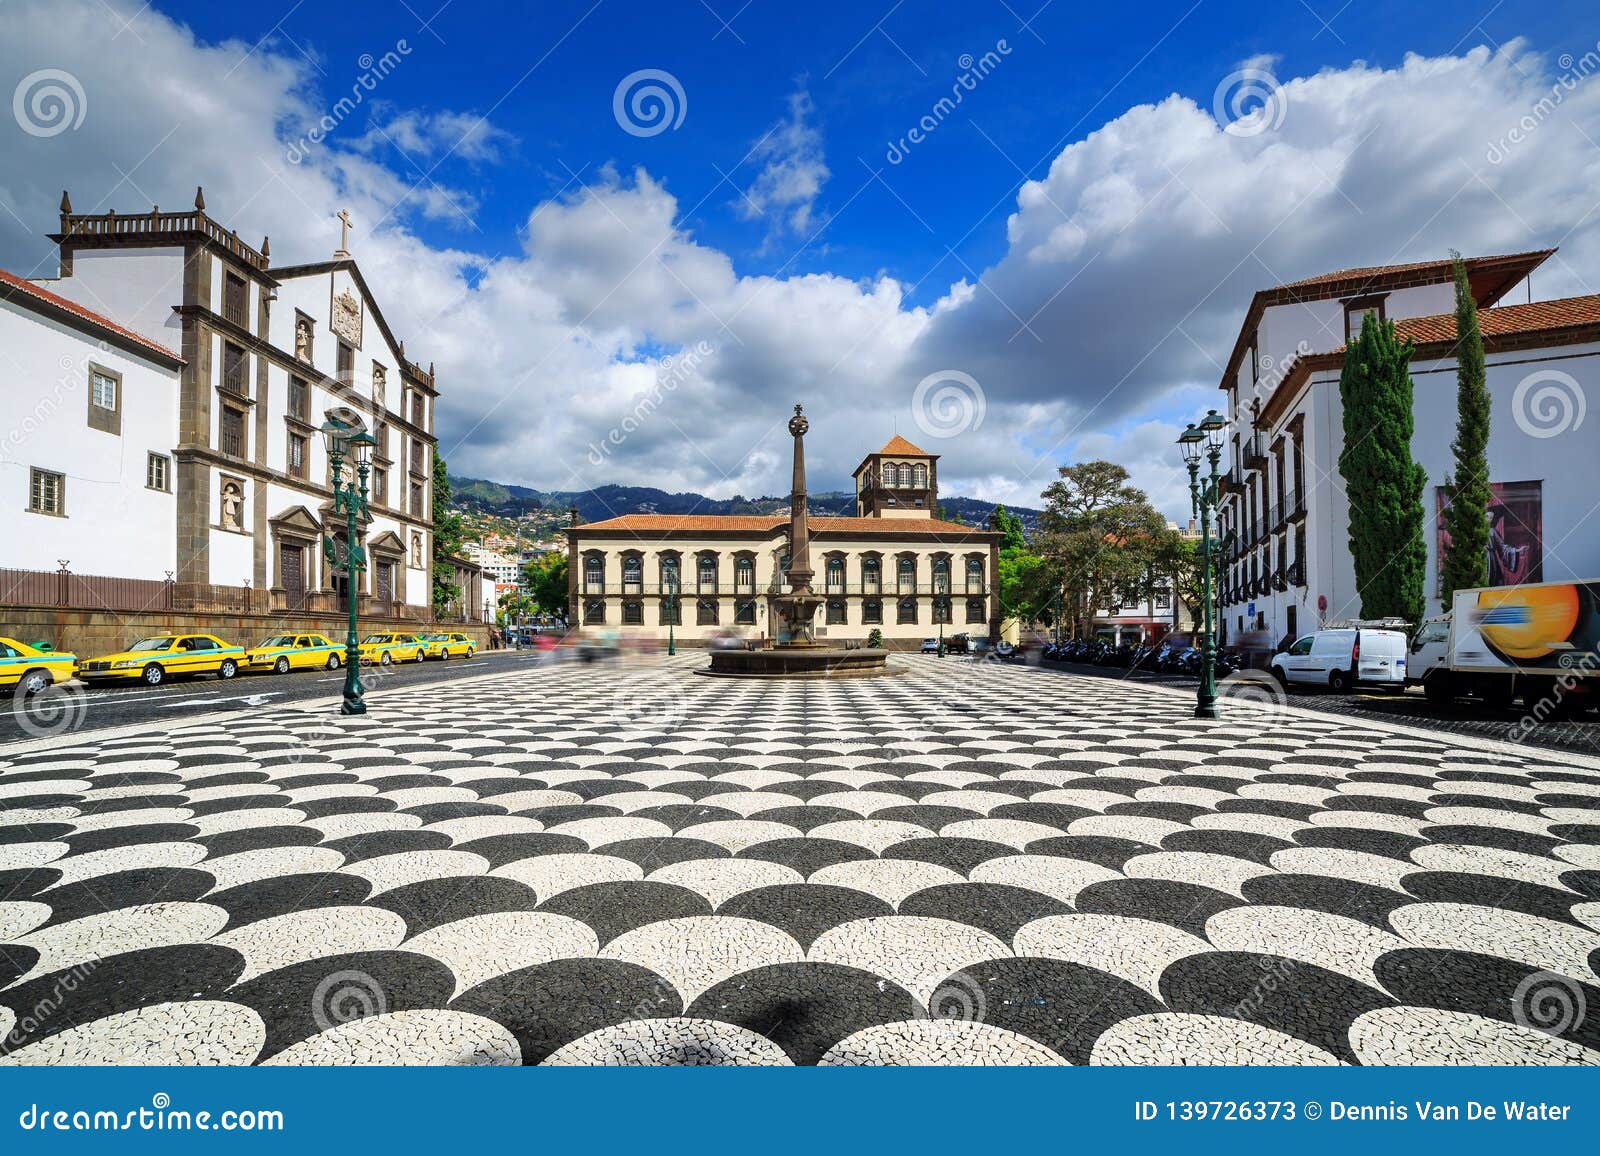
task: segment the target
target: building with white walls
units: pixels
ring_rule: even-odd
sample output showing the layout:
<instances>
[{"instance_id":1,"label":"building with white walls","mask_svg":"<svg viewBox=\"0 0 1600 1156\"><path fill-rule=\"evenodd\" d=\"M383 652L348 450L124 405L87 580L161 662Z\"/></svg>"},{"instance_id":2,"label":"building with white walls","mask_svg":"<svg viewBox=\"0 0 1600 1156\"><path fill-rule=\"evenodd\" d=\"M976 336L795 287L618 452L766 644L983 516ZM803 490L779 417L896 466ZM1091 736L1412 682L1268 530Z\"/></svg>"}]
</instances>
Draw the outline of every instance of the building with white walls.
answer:
<instances>
[{"instance_id":1,"label":"building with white walls","mask_svg":"<svg viewBox=\"0 0 1600 1156\"><path fill-rule=\"evenodd\" d=\"M1263 630L1274 640L1305 633L1323 622L1359 617L1361 603L1348 543L1349 500L1338 465L1344 442L1344 414L1338 386L1346 343L1370 310L1395 324L1398 337L1416 343L1409 371L1414 384L1413 458L1426 470L1429 609L1437 612L1439 487L1454 465L1450 447L1457 426L1453 264L1441 260L1340 271L1264 290L1253 298L1221 381L1230 427L1219 523L1236 544L1226 563L1220 605L1225 638ZM1588 398L1600 390L1600 295L1533 301L1529 276L1556 251L1542 251L1465 259L1478 308L1492 408L1490 444L1492 572L1501 583L1600 576L1600 533L1596 533L1594 463L1600 456L1600 422L1583 420Z\"/></svg>"},{"instance_id":2,"label":"building with white walls","mask_svg":"<svg viewBox=\"0 0 1600 1156\"><path fill-rule=\"evenodd\" d=\"M431 602L433 432L437 391L433 371L409 360L357 264L343 245L326 262L273 267L268 242L255 249L210 217L199 192L192 211L76 214L62 195L58 277L0 281L0 318L14 380L0 395L0 421L17 430L44 408L51 414L31 435L8 447L0 479L14 497L1 503L12 545L6 561L19 569L53 570L66 558L75 573L174 580L182 587L252 588L272 610L334 610L343 604L344 577L334 573L324 535L343 551L344 519L333 517L331 468L318 428L334 412L374 435L370 518L359 530L369 561L357 593L373 616L424 618Z\"/></svg>"},{"instance_id":3,"label":"building with white walls","mask_svg":"<svg viewBox=\"0 0 1600 1156\"><path fill-rule=\"evenodd\" d=\"M160 580L177 568L173 450L183 358L173 350L23 279L0 270L0 430L0 535L6 543L5 565L21 569L59 570Z\"/></svg>"},{"instance_id":4,"label":"building with white walls","mask_svg":"<svg viewBox=\"0 0 1600 1156\"><path fill-rule=\"evenodd\" d=\"M887 647L909 648L940 633L999 638L998 531L937 519L937 458L897 435L879 451L867 455L855 472L856 517L809 516L812 588L823 601L816 618L815 636L837 643L860 643L878 631ZM753 639L781 636L779 600L786 589L790 521L787 513L757 516L629 514L569 528L569 621L592 630L615 630L624 635L665 638L670 626L679 641L696 644L729 630Z\"/></svg>"}]
</instances>

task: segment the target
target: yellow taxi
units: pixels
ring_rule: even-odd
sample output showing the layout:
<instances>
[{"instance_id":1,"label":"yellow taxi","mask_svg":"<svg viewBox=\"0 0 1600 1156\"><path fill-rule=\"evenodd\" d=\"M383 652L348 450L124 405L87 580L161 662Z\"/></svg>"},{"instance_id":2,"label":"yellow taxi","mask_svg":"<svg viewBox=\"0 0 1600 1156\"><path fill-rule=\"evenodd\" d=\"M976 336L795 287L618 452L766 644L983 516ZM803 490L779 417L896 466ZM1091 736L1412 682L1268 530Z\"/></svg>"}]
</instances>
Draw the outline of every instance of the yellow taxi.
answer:
<instances>
[{"instance_id":1,"label":"yellow taxi","mask_svg":"<svg viewBox=\"0 0 1600 1156\"><path fill-rule=\"evenodd\" d=\"M389 665L397 661L409 661L422 662L427 653L428 644L416 635L407 633L371 633L359 643L359 650L363 664Z\"/></svg>"},{"instance_id":2,"label":"yellow taxi","mask_svg":"<svg viewBox=\"0 0 1600 1156\"><path fill-rule=\"evenodd\" d=\"M43 647L27 644L11 638L0 637L0 687L17 686L20 694L31 695L39 693L56 681L67 681L73 677L77 660L74 654L56 652Z\"/></svg>"},{"instance_id":3,"label":"yellow taxi","mask_svg":"<svg viewBox=\"0 0 1600 1156\"><path fill-rule=\"evenodd\" d=\"M123 651L97 657L78 664L78 676L90 681L120 679L137 679L150 686L160 685L173 676L214 672L220 679L231 679L237 674L245 653L244 649L207 634L165 634L141 639Z\"/></svg>"},{"instance_id":4,"label":"yellow taxi","mask_svg":"<svg viewBox=\"0 0 1600 1156\"><path fill-rule=\"evenodd\" d=\"M457 656L471 658L475 653L475 642L467 635L460 633L432 633L419 636L427 644L426 657L444 660Z\"/></svg>"},{"instance_id":5,"label":"yellow taxi","mask_svg":"<svg viewBox=\"0 0 1600 1156\"><path fill-rule=\"evenodd\" d=\"M322 669L333 670L341 667L343 648L324 635L313 633L273 635L247 651L245 665L247 671L254 673L270 670L277 674L286 674L295 669Z\"/></svg>"}]
</instances>

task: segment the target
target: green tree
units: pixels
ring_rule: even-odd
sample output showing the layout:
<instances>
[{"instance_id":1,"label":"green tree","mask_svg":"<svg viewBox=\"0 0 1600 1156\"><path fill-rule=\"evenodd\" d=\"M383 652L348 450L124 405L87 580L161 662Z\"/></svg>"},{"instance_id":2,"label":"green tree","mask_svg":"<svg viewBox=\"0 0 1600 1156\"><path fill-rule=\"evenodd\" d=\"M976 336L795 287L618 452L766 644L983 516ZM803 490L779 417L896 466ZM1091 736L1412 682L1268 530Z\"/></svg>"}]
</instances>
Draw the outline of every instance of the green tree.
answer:
<instances>
[{"instance_id":1,"label":"green tree","mask_svg":"<svg viewBox=\"0 0 1600 1156\"><path fill-rule=\"evenodd\" d=\"M1449 607L1455 590L1485 586L1488 581L1488 508L1491 498L1487 450L1490 435L1491 401L1486 382L1483 346L1475 300L1460 253L1454 253L1457 335L1455 354L1458 363L1457 386L1457 430L1452 447L1454 467L1443 483L1447 504L1443 517L1449 545L1439 563L1443 604Z\"/></svg>"},{"instance_id":2,"label":"green tree","mask_svg":"<svg viewBox=\"0 0 1600 1156\"><path fill-rule=\"evenodd\" d=\"M1408 370L1413 344L1396 340L1394 324L1367 313L1358 338L1347 347L1339 386L1343 410L1343 448L1338 462L1349 500L1349 543L1363 618L1399 617L1413 624L1421 622L1425 609L1426 552L1422 498L1427 474L1411 457L1410 444L1414 428L1413 387Z\"/></svg>"},{"instance_id":3,"label":"green tree","mask_svg":"<svg viewBox=\"0 0 1600 1156\"><path fill-rule=\"evenodd\" d=\"M1025 547L1026 543L1022 520L1005 509L1004 505L997 505L993 511L994 527L1003 535L1000 545L1000 550Z\"/></svg>"},{"instance_id":4,"label":"green tree","mask_svg":"<svg viewBox=\"0 0 1600 1156\"><path fill-rule=\"evenodd\" d=\"M1025 624L1044 618L1048 615L1055 596L1056 583L1044 559L1024 546L1013 546L1000 550L998 560L998 591L1002 617L1015 618Z\"/></svg>"},{"instance_id":5,"label":"green tree","mask_svg":"<svg viewBox=\"0 0 1600 1156\"><path fill-rule=\"evenodd\" d=\"M437 614L461 597L461 587L454 580L454 570L449 559L460 551L465 537L461 515L451 508L451 485L445 460L435 445L432 456L433 492L432 603Z\"/></svg>"},{"instance_id":6,"label":"green tree","mask_svg":"<svg viewBox=\"0 0 1600 1156\"><path fill-rule=\"evenodd\" d=\"M536 614L565 615L568 610L568 555L563 551L553 551L524 565L522 569L525 589Z\"/></svg>"},{"instance_id":7,"label":"green tree","mask_svg":"<svg viewBox=\"0 0 1600 1156\"><path fill-rule=\"evenodd\" d=\"M1176 531L1168 531L1162 537L1155 550L1155 569L1157 574L1171 577L1174 596L1188 612L1190 619L1197 624L1201 622L1204 602L1203 571L1198 539L1184 536Z\"/></svg>"},{"instance_id":8,"label":"green tree","mask_svg":"<svg viewBox=\"0 0 1600 1156\"><path fill-rule=\"evenodd\" d=\"M1037 549L1050 565L1064 594L1063 615L1071 614L1084 634L1092 632L1095 611L1148 597L1156 583L1155 554L1167 531L1165 518L1152 506L1144 492L1128 484L1130 475L1124 466L1104 460L1059 467L1059 478L1042 493L1046 505L1041 514Z\"/></svg>"}]
</instances>

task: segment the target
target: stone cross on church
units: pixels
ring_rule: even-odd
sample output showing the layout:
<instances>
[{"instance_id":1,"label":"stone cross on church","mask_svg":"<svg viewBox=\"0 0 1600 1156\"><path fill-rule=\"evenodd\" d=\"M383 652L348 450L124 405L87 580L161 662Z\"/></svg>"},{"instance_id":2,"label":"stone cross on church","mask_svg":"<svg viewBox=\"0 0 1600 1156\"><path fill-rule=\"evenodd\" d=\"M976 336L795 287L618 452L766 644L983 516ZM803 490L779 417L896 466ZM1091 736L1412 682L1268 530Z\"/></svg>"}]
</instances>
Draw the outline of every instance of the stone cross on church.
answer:
<instances>
[{"instance_id":1,"label":"stone cross on church","mask_svg":"<svg viewBox=\"0 0 1600 1156\"><path fill-rule=\"evenodd\" d=\"M347 259L351 257L348 247L348 235L353 223L347 209L341 209L334 215L341 223L341 242L333 257L337 259Z\"/></svg>"}]
</instances>

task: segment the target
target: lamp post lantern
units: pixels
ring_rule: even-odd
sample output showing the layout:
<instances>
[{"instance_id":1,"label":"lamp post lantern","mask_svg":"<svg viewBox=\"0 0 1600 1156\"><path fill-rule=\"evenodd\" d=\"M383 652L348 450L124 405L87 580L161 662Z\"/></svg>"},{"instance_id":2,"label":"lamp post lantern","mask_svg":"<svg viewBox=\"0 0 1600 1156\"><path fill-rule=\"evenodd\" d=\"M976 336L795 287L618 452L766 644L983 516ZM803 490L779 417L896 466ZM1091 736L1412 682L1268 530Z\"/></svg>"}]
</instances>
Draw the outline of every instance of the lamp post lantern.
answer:
<instances>
[{"instance_id":1,"label":"lamp post lantern","mask_svg":"<svg viewBox=\"0 0 1600 1156\"><path fill-rule=\"evenodd\" d=\"M1213 601L1213 567L1218 545L1211 532L1212 514L1219 500L1220 477L1219 466L1227 422L1215 409L1209 411L1197 425L1190 425L1179 438L1178 442L1189 476L1192 512L1199 515L1202 537L1197 548L1201 558L1202 574L1202 668L1194 718L1218 719L1215 672L1216 662L1215 620ZM1203 455L1209 467L1206 477L1200 476L1200 464Z\"/></svg>"},{"instance_id":2,"label":"lamp post lantern","mask_svg":"<svg viewBox=\"0 0 1600 1156\"><path fill-rule=\"evenodd\" d=\"M336 539L331 535L325 536L325 547L333 561L334 568L344 570L348 621L345 654L345 681L341 711L344 715L358 715L366 713L360 676L360 659L358 629L358 576L365 568L365 550L357 541L359 528L370 516L368 485L371 451L376 442L367 432L331 416L321 428L331 465L335 515L343 513L345 520L345 548L341 560ZM352 466L350 481L344 481L343 468L347 458Z\"/></svg>"},{"instance_id":3,"label":"lamp post lantern","mask_svg":"<svg viewBox=\"0 0 1600 1156\"><path fill-rule=\"evenodd\" d=\"M667 570L665 577L665 590L667 598L669 635L668 656L675 656L675 627L677 618L680 612L680 606L678 598L679 588L677 569Z\"/></svg>"}]
</instances>

